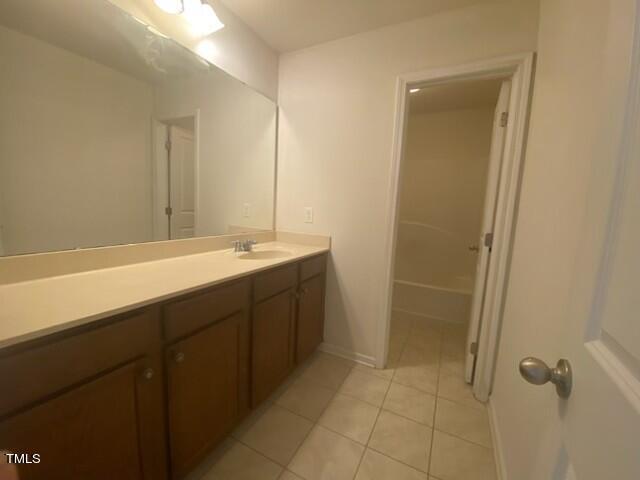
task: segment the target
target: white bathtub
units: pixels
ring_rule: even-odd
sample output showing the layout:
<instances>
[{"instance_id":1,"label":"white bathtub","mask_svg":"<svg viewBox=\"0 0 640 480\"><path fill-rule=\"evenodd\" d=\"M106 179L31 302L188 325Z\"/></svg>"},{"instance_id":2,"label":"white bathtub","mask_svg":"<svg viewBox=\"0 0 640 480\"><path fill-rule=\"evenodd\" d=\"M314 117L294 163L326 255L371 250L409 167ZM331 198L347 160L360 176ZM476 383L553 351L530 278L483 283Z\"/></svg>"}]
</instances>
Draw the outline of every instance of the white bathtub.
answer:
<instances>
[{"instance_id":1,"label":"white bathtub","mask_svg":"<svg viewBox=\"0 0 640 480\"><path fill-rule=\"evenodd\" d=\"M453 234L429 225L411 222L400 222L397 239L393 299L393 308L424 316L457 323L467 323L469 318L476 258L476 254L468 250L467 245Z\"/></svg>"}]
</instances>

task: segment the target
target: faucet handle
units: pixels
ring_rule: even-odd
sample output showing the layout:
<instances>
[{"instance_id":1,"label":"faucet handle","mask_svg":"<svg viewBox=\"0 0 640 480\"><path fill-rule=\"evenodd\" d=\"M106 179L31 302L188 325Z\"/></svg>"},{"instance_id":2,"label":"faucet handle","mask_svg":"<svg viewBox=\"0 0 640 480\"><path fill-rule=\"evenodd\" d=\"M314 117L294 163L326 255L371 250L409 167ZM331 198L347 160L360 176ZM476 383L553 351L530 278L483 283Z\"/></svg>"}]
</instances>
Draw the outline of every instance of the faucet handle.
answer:
<instances>
[{"instance_id":1,"label":"faucet handle","mask_svg":"<svg viewBox=\"0 0 640 480\"><path fill-rule=\"evenodd\" d=\"M248 252L252 251L252 247L257 243L256 240L250 239L246 239L243 243L243 245L242 246L244 251Z\"/></svg>"}]
</instances>

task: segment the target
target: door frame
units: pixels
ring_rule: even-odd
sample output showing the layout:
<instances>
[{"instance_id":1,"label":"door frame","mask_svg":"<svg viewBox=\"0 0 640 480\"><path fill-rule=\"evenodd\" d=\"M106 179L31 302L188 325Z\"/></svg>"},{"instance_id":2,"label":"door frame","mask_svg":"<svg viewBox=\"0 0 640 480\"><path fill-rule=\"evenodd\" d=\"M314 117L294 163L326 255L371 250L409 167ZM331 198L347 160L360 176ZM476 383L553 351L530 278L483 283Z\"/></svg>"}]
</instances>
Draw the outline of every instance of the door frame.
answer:
<instances>
[{"instance_id":1,"label":"door frame","mask_svg":"<svg viewBox=\"0 0 640 480\"><path fill-rule=\"evenodd\" d=\"M168 166L169 159L164 144L166 133L164 139L158 138L157 132L159 126L169 127L172 121L178 118L193 117L194 121L194 173L195 177L194 190L195 197L194 208L194 222L195 228L194 237L198 237L198 225L200 190L199 182L200 176L200 108L189 110L170 115L164 115L160 117L151 117L152 177L152 228L154 240L170 240L170 238L162 238L162 232L166 225L164 221L166 216L162 214L162 221L159 215L167 205L158 198L159 182L168 182L169 171L158 164L163 162ZM166 178L163 176L166 170Z\"/></svg>"},{"instance_id":2,"label":"door frame","mask_svg":"<svg viewBox=\"0 0 640 480\"><path fill-rule=\"evenodd\" d=\"M506 130L503 160L503 174L500 179L492 252L492 258L487 277L487 285L483 326L478 343L478 352L473 390L476 397L482 401L487 401L490 395L499 337L504 299L507 283L520 182L525 147L535 54L532 51L508 56L484 60L468 64L431 69L404 74L397 77L394 129L388 191L388 200L386 216L386 236L383 256L384 260L382 302L378 324L376 351L376 367L384 368L387 357L392 304L396 239L399 217L398 211L402 162L407 131L409 89L459 81L498 78L511 78L512 84L509 105L510 119Z\"/></svg>"}]
</instances>

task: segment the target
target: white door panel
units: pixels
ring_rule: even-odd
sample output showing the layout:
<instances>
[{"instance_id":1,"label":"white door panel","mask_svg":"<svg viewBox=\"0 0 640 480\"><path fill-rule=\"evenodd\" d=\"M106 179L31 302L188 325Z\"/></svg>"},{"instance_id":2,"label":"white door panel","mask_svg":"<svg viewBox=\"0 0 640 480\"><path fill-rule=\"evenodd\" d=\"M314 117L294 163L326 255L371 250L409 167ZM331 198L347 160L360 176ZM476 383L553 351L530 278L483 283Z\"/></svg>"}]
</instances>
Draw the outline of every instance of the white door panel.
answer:
<instances>
[{"instance_id":1,"label":"white door panel","mask_svg":"<svg viewBox=\"0 0 640 480\"><path fill-rule=\"evenodd\" d=\"M576 259L575 272L567 315L567 330L563 343L563 356L571 362L573 369L573 390L568 401L558 400L559 418L562 424L565 448L576 478L583 480L598 480L605 478L620 480L640 480L640 113L640 84L638 74L640 63L640 45L636 37L634 47L633 30L638 28L637 13L633 0L611 1L604 54L605 66L601 81L602 94L594 98L592 108L598 113L592 136L586 135L585 141L592 155L592 173L586 196L588 205L584 219L583 240ZM629 89L628 97L619 94Z\"/></svg>"},{"instance_id":2,"label":"white door panel","mask_svg":"<svg viewBox=\"0 0 640 480\"><path fill-rule=\"evenodd\" d=\"M639 480L640 474L640 147L638 70L640 66L638 40L632 40L639 0L542 0L540 14L539 51L526 160L495 383L490 403L504 480ZM562 357L572 364L573 386L569 399L559 398L553 385L531 386L517 374L517 361L528 355L541 358L552 367Z\"/></svg>"},{"instance_id":3,"label":"white door panel","mask_svg":"<svg viewBox=\"0 0 640 480\"><path fill-rule=\"evenodd\" d=\"M196 181L195 158L195 147L194 136L190 131L174 126L170 126L170 140L171 144L170 155L170 203L172 211L170 218L171 229L171 239L194 237L195 227L195 187Z\"/></svg>"},{"instance_id":4,"label":"white door panel","mask_svg":"<svg viewBox=\"0 0 640 480\"><path fill-rule=\"evenodd\" d=\"M502 84L494 114L494 119L489 164L485 194L481 231L478 243L479 249L476 266L474 286L466 348L465 375L465 381L471 383L473 379L476 355L472 353L471 345L478 342L479 332L482 325L482 317L486 287L487 277L491 253L490 248L485 245L485 234L492 233L494 229L495 212L504 148L506 129L502 122L503 114L508 114L511 85L511 80L505 80Z\"/></svg>"}]
</instances>

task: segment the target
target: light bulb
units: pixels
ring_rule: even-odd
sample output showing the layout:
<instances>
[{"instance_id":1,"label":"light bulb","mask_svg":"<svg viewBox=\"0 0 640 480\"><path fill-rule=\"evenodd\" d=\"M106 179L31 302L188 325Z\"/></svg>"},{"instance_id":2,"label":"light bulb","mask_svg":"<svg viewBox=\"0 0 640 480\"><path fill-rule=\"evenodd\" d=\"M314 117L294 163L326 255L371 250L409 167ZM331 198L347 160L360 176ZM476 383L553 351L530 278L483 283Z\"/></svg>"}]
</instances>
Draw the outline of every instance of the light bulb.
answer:
<instances>
[{"instance_id":1,"label":"light bulb","mask_svg":"<svg viewBox=\"0 0 640 480\"><path fill-rule=\"evenodd\" d=\"M167 13L172 14L180 14L184 12L184 7L183 0L154 0L155 4L161 9Z\"/></svg>"},{"instance_id":2,"label":"light bulb","mask_svg":"<svg viewBox=\"0 0 640 480\"><path fill-rule=\"evenodd\" d=\"M184 16L188 21L194 35L199 36L206 36L224 27L224 25L219 19L210 5L201 3L200 0L185 0L185 7Z\"/></svg>"}]
</instances>

